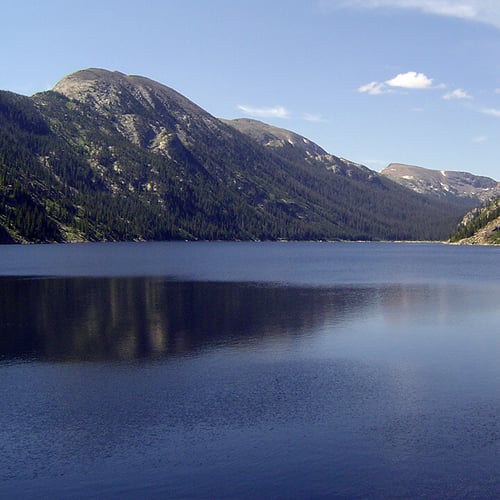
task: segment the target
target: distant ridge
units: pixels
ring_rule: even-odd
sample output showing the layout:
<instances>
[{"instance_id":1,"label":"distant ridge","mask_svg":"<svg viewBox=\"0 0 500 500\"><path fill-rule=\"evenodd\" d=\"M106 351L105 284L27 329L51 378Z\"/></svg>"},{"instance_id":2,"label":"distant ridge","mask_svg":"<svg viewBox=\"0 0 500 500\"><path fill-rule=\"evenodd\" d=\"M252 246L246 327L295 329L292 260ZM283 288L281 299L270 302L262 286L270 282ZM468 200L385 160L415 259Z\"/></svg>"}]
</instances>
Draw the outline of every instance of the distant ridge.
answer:
<instances>
[{"instance_id":1,"label":"distant ridge","mask_svg":"<svg viewBox=\"0 0 500 500\"><path fill-rule=\"evenodd\" d=\"M397 163L392 163L382 171L381 174L418 193L431 195L443 198L469 199L473 200L478 204L488 201L500 195L500 183L488 177L474 175L466 172L434 170L416 166Z\"/></svg>"}]
</instances>

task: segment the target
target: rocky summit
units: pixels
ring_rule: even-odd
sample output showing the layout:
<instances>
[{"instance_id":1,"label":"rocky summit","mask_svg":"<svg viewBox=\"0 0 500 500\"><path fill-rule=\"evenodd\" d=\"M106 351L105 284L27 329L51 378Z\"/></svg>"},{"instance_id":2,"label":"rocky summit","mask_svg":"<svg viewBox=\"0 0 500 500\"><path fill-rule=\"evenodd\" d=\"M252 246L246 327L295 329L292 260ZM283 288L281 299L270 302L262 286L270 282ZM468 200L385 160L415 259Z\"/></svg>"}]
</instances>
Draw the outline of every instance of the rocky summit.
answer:
<instances>
[{"instance_id":1,"label":"rocky summit","mask_svg":"<svg viewBox=\"0 0 500 500\"><path fill-rule=\"evenodd\" d=\"M308 139L297 134L252 120L223 120L216 118L173 89L144 77L127 75L102 69L86 69L64 77L52 90L27 97L4 91L0 92L0 242L15 242L198 239L217 240L339 239L346 240L434 240L447 238L466 211L475 205L475 200L443 199L414 191L365 167L329 153Z\"/></svg>"}]
</instances>

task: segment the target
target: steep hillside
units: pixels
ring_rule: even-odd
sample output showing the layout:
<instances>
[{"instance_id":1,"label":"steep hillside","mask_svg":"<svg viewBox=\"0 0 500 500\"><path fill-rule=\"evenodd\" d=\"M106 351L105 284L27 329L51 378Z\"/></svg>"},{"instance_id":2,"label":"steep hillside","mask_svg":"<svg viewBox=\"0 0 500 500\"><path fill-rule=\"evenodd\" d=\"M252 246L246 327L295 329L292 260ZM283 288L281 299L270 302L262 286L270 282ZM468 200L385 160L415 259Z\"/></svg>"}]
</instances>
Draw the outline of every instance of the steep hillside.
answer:
<instances>
[{"instance_id":1,"label":"steep hillside","mask_svg":"<svg viewBox=\"0 0 500 500\"><path fill-rule=\"evenodd\" d=\"M307 139L288 131L245 120L230 122L217 119L172 89L146 78L98 69L78 71L65 78L50 91L27 97L0 91L0 241L58 241L160 239L445 239L463 214L463 207L454 203L416 194L364 167L329 154Z\"/></svg>"},{"instance_id":2,"label":"steep hillside","mask_svg":"<svg viewBox=\"0 0 500 500\"><path fill-rule=\"evenodd\" d=\"M371 181L379 177L377 173L364 166L328 153L322 148L308 139L292 131L272 126L256 120L248 119L237 119L233 120L222 120L227 124L253 139L268 150L287 160L310 165L317 168L326 169L336 174L358 180Z\"/></svg>"},{"instance_id":3,"label":"steep hillside","mask_svg":"<svg viewBox=\"0 0 500 500\"><path fill-rule=\"evenodd\" d=\"M488 177L478 176L465 172L433 170L404 164L392 163L380 173L385 176L418 193L431 195L448 200L462 201L470 206L476 206L488 201L495 197L500 195L500 183Z\"/></svg>"},{"instance_id":4,"label":"steep hillside","mask_svg":"<svg viewBox=\"0 0 500 500\"><path fill-rule=\"evenodd\" d=\"M487 206L480 209L476 209L467 214L462 221L457 231L450 237L450 242L464 244L500 244L500 197Z\"/></svg>"}]
</instances>

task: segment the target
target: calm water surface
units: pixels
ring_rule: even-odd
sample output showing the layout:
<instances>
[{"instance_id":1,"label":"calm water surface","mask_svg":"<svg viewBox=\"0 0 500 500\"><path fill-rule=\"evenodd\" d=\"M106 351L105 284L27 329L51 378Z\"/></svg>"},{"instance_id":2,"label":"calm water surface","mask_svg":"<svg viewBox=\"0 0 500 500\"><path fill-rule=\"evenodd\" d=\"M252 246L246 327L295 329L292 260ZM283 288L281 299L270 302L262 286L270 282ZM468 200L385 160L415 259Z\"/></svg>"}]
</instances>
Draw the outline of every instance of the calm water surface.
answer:
<instances>
[{"instance_id":1,"label":"calm water surface","mask_svg":"<svg viewBox=\"0 0 500 500\"><path fill-rule=\"evenodd\" d=\"M500 494L500 249L419 244L258 243L132 243L0 247L0 498L390 498L498 498Z\"/></svg>"}]
</instances>

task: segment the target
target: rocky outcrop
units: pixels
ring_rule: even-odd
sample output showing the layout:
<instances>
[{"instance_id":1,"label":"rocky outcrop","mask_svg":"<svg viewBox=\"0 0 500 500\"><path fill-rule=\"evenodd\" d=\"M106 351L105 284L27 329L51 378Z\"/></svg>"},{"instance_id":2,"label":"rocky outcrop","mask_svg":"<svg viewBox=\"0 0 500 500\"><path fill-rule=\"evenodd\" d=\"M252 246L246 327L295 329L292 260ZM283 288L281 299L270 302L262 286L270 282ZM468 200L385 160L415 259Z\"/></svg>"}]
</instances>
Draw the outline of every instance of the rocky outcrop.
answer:
<instances>
[{"instance_id":1,"label":"rocky outcrop","mask_svg":"<svg viewBox=\"0 0 500 500\"><path fill-rule=\"evenodd\" d=\"M490 222L485 226L477 231L473 236L459 240L457 243L464 245L491 245L493 244L500 245L500 218L496 218L496 219Z\"/></svg>"},{"instance_id":2,"label":"rocky outcrop","mask_svg":"<svg viewBox=\"0 0 500 500\"><path fill-rule=\"evenodd\" d=\"M500 197L487 206L480 209L476 209L468 213L461 222L457 231L450 237L450 242L454 243L472 245L483 245L500 244Z\"/></svg>"}]
</instances>

